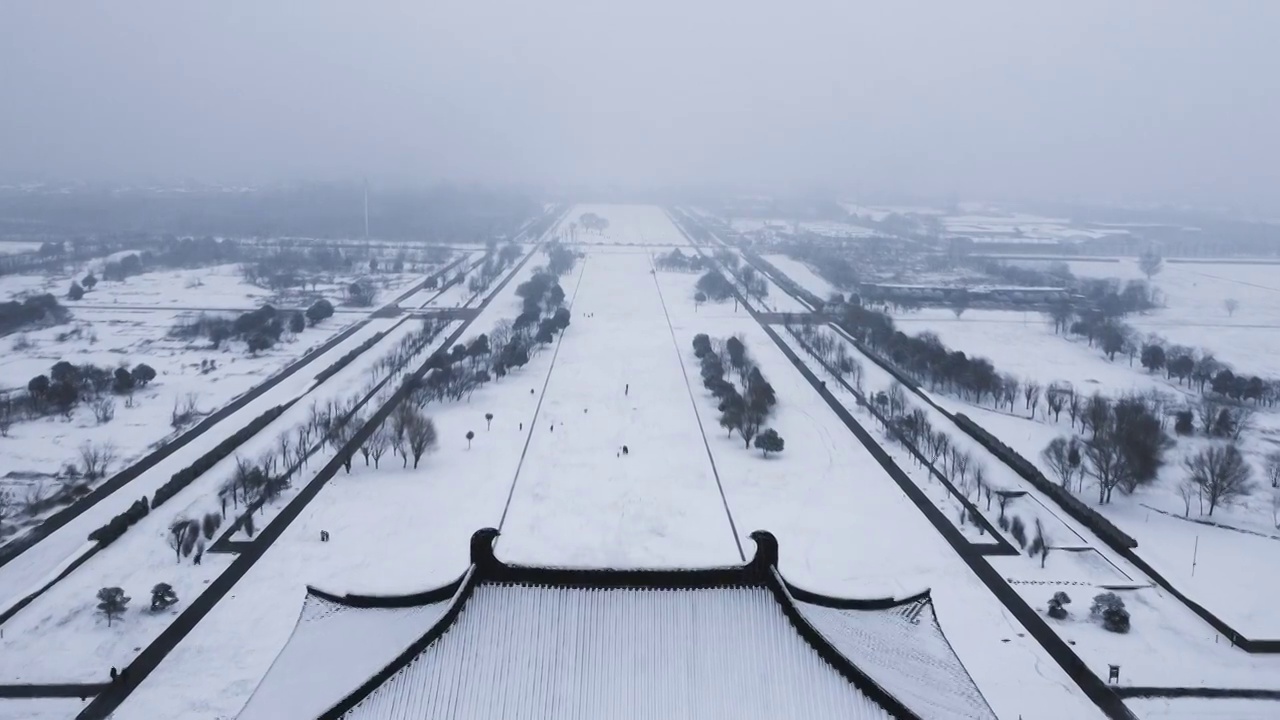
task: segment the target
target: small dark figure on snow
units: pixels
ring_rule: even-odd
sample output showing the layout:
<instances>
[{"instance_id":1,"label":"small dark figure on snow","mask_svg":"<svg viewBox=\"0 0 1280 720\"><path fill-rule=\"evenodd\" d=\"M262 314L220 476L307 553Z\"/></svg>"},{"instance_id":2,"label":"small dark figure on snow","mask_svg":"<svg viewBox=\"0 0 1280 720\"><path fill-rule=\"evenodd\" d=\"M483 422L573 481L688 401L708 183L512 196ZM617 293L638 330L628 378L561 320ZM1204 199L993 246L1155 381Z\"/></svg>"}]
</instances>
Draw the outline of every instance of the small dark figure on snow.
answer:
<instances>
[{"instance_id":1,"label":"small dark figure on snow","mask_svg":"<svg viewBox=\"0 0 1280 720\"><path fill-rule=\"evenodd\" d=\"M522 432L523 428L523 424L521 421L519 424L519 428Z\"/></svg>"},{"instance_id":2,"label":"small dark figure on snow","mask_svg":"<svg viewBox=\"0 0 1280 720\"><path fill-rule=\"evenodd\" d=\"M321 542L328 542L330 538L329 532L323 529L320 533L320 538Z\"/></svg>"},{"instance_id":3,"label":"small dark figure on snow","mask_svg":"<svg viewBox=\"0 0 1280 720\"><path fill-rule=\"evenodd\" d=\"M110 678L112 683L118 682L119 675L116 667L112 666L110 669Z\"/></svg>"},{"instance_id":4,"label":"small dark figure on snow","mask_svg":"<svg viewBox=\"0 0 1280 720\"><path fill-rule=\"evenodd\" d=\"M624 396L630 395L629 394L629 383L625 385L624 392Z\"/></svg>"},{"instance_id":5,"label":"small dark figure on snow","mask_svg":"<svg viewBox=\"0 0 1280 720\"><path fill-rule=\"evenodd\" d=\"M548 427L550 427L550 431L553 432L554 430L554 423L553 423Z\"/></svg>"},{"instance_id":6,"label":"small dark figure on snow","mask_svg":"<svg viewBox=\"0 0 1280 720\"><path fill-rule=\"evenodd\" d=\"M535 392L533 388L532 389L531 387L530 393L532 396Z\"/></svg>"},{"instance_id":7,"label":"small dark figure on snow","mask_svg":"<svg viewBox=\"0 0 1280 720\"><path fill-rule=\"evenodd\" d=\"M625 456L629 454L629 450L628 446L624 445L622 448L622 454Z\"/></svg>"}]
</instances>

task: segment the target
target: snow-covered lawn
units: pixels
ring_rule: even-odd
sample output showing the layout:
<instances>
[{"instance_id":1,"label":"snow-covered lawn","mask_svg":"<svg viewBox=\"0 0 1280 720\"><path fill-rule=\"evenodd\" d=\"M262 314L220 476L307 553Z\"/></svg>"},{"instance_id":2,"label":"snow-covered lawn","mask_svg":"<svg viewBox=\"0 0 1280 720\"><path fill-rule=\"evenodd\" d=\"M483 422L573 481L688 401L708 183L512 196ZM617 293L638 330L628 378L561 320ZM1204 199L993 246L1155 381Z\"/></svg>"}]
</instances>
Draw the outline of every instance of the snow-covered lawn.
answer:
<instances>
[{"instance_id":1,"label":"snow-covered lawn","mask_svg":"<svg viewBox=\"0 0 1280 720\"><path fill-rule=\"evenodd\" d=\"M521 562L623 567L676 565L689 566L723 565L741 562L719 494L657 288L652 281L650 259L644 252L591 255L584 262L570 329L559 352L515 490L511 510L496 550L504 557ZM619 455L625 444L630 454Z\"/></svg>"},{"instance_id":2,"label":"snow-covered lawn","mask_svg":"<svg viewBox=\"0 0 1280 720\"><path fill-rule=\"evenodd\" d=\"M1177 699L1154 698L1138 698L1126 701L1126 706L1130 708L1140 720L1272 720L1280 716L1280 701L1269 700L1219 699L1185 698Z\"/></svg>"},{"instance_id":3,"label":"snow-covered lawn","mask_svg":"<svg viewBox=\"0 0 1280 720\"><path fill-rule=\"evenodd\" d=\"M778 255L763 255L764 259L801 287L825 300L835 293L840 292L837 288L819 275L805 263L792 258L786 255L776 254Z\"/></svg>"},{"instance_id":4,"label":"snow-covered lawn","mask_svg":"<svg viewBox=\"0 0 1280 720\"><path fill-rule=\"evenodd\" d=\"M1229 643L1176 599L1155 586L1121 593L1132 616L1133 630L1127 635L1112 634L1087 618L1091 598L1105 585L1130 585L1149 582L1145 575L1115 555L1100 540L957 429L951 432L953 442L959 441L986 469L993 486L1027 490L1028 496L1011 502L1010 510L1043 520L1051 545L1090 548L1088 552L1051 551L1044 569L1027 557L992 557L989 561L1033 607L1043 610L1049 597L1059 589L1073 597L1072 620L1051 623L1103 679L1108 663L1123 663L1125 684L1162 686L1173 685L1220 687L1274 687L1280 658L1267 655L1251 655L1230 647ZM1044 424L978 408L944 396L934 396L935 401L952 412L964 412L1036 463L1039 451L1057 432ZM1193 598L1220 612L1208 601L1215 598L1234 603L1252 618L1262 618L1269 593L1247 594L1250 587L1242 577L1221 578L1214 597L1201 598L1188 588L1182 588ZM1167 569L1146 555L1142 527L1112 513L1121 504L1114 502L1099 509L1139 539L1138 553L1163 573ZM850 345L849 349L865 366L867 391L889 387L892 378ZM1250 555L1255 561L1251 578L1271 576L1263 555ZM1169 657L1211 657L1213 662L1170 663ZM944 427L941 414L929 413L935 427ZM907 396L914 407L927 407L917 397ZM1183 559L1190 574L1189 554Z\"/></svg>"},{"instance_id":5,"label":"snow-covered lawn","mask_svg":"<svg viewBox=\"0 0 1280 720\"><path fill-rule=\"evenodd\" d=\"M1238 371L1274 377L1280 375L1280 264L1166 262L1161 272L1151 280L1160 293L1165 306L1146 314L1131 317L1125 320L1139 332L1159 334L1172 343L1208 348ZM1134 259L1125 258L1117 262L1072 262L1067 264L1074 274L1083 277L1111 277L1125 280L1145 278ZM1225 301L1229 299L1237 300L1240 306L1232 313L1226 312ZM1045 267L1044 262L1017 262L1031 267Z\"/></svg>"},{"instance_id":6,"label":"snow-covered lawn","mask_svg":"<svg viewBox=\"0 0 1280 720\"><path fill-rule=\"evenodd\" d=\"M134 693L115 716L119 718L190 717L233 717L242 707L293 630L308 584L333 592L402 593L436 587L455 579L467 568L470 536L476 529L499 524L550 367L553 351L537 353L525 367L481 388L467 401L426 406L441 437L437 451L424 457L418 469L404 469L397 458L384 458L382 469L366 468L358 458L350 474L338 473L255 566ZM473 323L464 340L520 313L521 302L514 292L539 263L532 259ZM560 280L570 298L582 265ZM575 317L564 342L573 342L579 319ZM470 450L464 437L468 429L477 433ZM320 530L331 532L331 542L319 543ZM486 429L485 412L495 414L492 429Z\"/></svg>"},{"instance_id":7,"label":"snow-covered lawn","mask_svg":"<svg viewBox=\"0 0 1280 720\"><path fill-rule=\"evenodd\" d=\"M571 240L570 224L578 223L584 214L595 214L608 220L609 226L600 232L579 227L572 241L592 245L628 244L639 245L688 245L684 237L672 223L664 210L656 206L632 205L597 205L582 204L574 206L551 235L567 242Z\"/></svg>"},{"instance_id":8,"label":"snow-covered lawn","mask_svg":"<svg viewBox=\"0 0 1280 720\"><path fill-rule=\"evenodd\" d=\"M74 717L87 705L87 701L82 701L76 698L42 698L40 699L0 699L0 720L66 720Z\"/></svg>"},{"instance_id":9,"label":"snow-covered lawn","mask_svg":"<svg viewBox=\"0 0 1280 720\"><path fill-rule=\"evenodd\" d=\"M170 422L172 409L194 397L198 411L207 414L232 401L357 320L353 315L338 315L254 356L239 348L208 349L206 341L194 343L168 338L166 334L178 317L171 311L84 310L76 311L85 321L29 333L24 337L33 346L19 352L0 353L0 375L8 386L23 386L35 375L48 374L52 365L62 359L77 365L89 363L108 368L146 363L158 372L155 381L133 393L133 407L127 407L123 397L115 397L115 419L99 425L88 402L77 405L69 421L57 415L14 423L7 437L0 437L0 455L6 460L1 474L14 474L0 483L24 498L37 484L51 493L54 481L48 477L68 464L79 465L78 448L85 443L113 444L117 458L107 469L112 474L124 468L176 433ZM329 363L373 333L367 328L341 344L339 355L329 354ZM58 335L79 328L80 335L60 342ZM213 361L217 368L203 373L200 366L203 360ZM300 373L299 382L309 382L322 365L310 374ZM13 343L12 336L0 342Z\"/></svg>"},{"instance_id":10,"label":"snow-covered lawn","mask_svg":"<svg viewBox=\"0 0 1280 720\"><path fill-rule=\"evenodd\" d=\"M0 640L0 675L12 682L54 682L93 681L101 678L103 667L126 665L137 649L148 644L179 610L155 615L143 611L151 587L161 581L171 583L180 598L192 598L232 561L227 555L206 554L202 564L177 563L174 550L166 544L167 528L176 517L197 518L219 510L218 490L233 474L237 457L256 458L274 449L277 436L305 421L312 403L343 399L362 390L369 369L419 323L413 320L379 319L369 321L369 333L389 331L385 338L316 388L244 444L236 453L215 465L161 507L155 509L122 536L6 622L4 638ZM221 424L173 455L0 570L6 587L18 591L25 584L17 581L18 572L39 570L34 558L56 558L53 549L74 540L67 528L79 527L84 516L100 516L100 507L151 495L156 487L170 476L175 458L189 456L194 445L206 447L225 436ZM118 627L107 627L96 612L93 597L99 587L122 586L135 600L131 611ZM268 392L264 398L287 386L309 387L315 373L304 372Z\"/></svg>"},{"instance_id":11,"label":"snow-covered lawn","mask_svg":"<svg viewBox=\"0 0 1280 720\"><path fill-rule=\"evenodd\" d=\"M988 591L755 322L742 311L734 314L732 304L704 305L695 312L692 303L667 303L680 347L691 370L702 419L744 549L754 547L746 536L755 529L768 529L779 538L781 571L789 580L805 588L839 596L864 597L903 596L931 587L942 629L1000 717L1028 716L1069 718L1097 716L1097 711L1035 642L1021 636L1026 632ZM745 450L739 437L728 438L718 424L714 400L701 386L691 348L692 337L701 331L720 338L739 333L750 354L778 395L778 404L769 423L785 438L785 452L765 460L757 449ZM666 298L689 295L696 277L661 272L657 275Z\"/></svg>"},{"instance_id":12,"label":"snow-covered lawn","mask_svg":"<svg viewBox=\"0 0 1280 720\"><path fill-rule=\"evenodd\" d=\"M1132 390L1144 392L1155 387L1167 393L1180 392L1176 381L1165 381L1163 374L1148 374L1137 361L1130 367L1127 356L1116 355L1116 361L1109 361L1099 348L1090 348L1084 340L1054 334L1052 325L1042 313L999 310L968 310L958 320L950 309L926 308L917 311L895 314L894 320L900 330L910 335L932 332L950 349L962 351L971 356L987 357L998 371L1047 384L1054 381L1069 381L1077 392L1091 394L1096 391L1113 397Z\"/></svg>"}]
</instances>

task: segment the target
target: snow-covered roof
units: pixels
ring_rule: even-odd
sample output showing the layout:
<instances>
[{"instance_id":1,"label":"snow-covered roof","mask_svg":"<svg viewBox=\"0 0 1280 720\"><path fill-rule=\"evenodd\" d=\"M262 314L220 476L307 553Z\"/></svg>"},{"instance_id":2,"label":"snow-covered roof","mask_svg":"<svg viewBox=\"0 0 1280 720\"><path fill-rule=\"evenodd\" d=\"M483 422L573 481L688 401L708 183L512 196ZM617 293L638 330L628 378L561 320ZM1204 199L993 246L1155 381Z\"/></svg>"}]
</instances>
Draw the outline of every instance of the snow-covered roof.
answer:
<instances>
[{"instance_id":1,"label":"snow-covered roof","mask_svg":"<svg viewBox=\"0 0 1280 720\"><path fill-rule=\"evenodd\" d=\"M472 538L470 569L451 585L411 597L334 596L311 588L296 630L239 717L243 720L280 717L413 719L424 718L842 718L877 720L893 718L995 718L938 627L928 592L901 600L852 600L824 597L789 585L777 571L777 543L769 533L756 532L757 555L743 566L687 570L576 569L509 565L493 556L497 530L485 529Z\"/></svg>"}]
</instances>

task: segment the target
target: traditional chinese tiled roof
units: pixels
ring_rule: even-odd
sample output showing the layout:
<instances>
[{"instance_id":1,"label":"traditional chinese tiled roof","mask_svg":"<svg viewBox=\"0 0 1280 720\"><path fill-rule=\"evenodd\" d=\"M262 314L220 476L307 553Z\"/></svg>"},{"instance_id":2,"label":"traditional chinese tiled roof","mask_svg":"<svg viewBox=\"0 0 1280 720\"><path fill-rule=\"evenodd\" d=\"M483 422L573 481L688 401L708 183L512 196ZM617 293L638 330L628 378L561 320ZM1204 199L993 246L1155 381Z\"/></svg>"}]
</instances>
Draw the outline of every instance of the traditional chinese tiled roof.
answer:
<instances>
[{"instance_id":1,"label":"traditional chinese tiled roof","mask_svg":"<svg viewBox=\"0 0 1280 720\"><path fill-rule=\"evenodd\" d=\"M493 555L494 530L481 530L472 538L472 566L450 586L411 597L334 596L311 588L296 631L241 714L240 719L300 717L404 719L445 718L776 719L995 718L938 627L927 592L904 600L852 600L824 597L789 586L777 571L777 544L770 533L756 532L757 555L743 566L685 570L588 569L507 565Z\"/></svg>"}]
</instances>

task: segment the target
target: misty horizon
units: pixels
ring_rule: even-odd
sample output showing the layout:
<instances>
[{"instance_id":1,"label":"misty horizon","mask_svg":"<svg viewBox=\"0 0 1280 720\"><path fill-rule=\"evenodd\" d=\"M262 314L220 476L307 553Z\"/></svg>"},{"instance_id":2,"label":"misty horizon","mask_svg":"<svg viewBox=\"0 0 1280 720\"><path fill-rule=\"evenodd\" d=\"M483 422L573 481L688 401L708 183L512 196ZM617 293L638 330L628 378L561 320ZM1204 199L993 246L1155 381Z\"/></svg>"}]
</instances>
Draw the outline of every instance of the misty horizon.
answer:
<instances>
[{"instance_id":1,"label":"misty horizon","mask_svg":"<svg viewBox=\"0 0 1280 720\"><path fill-rule=\"evenodd\" d=\"M1280 96L1272 37L1280 7L1272 4L1126 3L1085 2L1049 8L1004 2L898 4L891 8L816 1L788 5L712 0L689 7L668 1L624 5L555 0L534 5L496 2L350 5L329 2L227 3L198 7L140 0L106 5L5 4L0 12L0 90L9 102L0 122L0 183L44 178L128 182L179 180L242 184L369 178L384 185L448 182L563 189L604 186L635 190L712 187L771 193L817 190L837 195L1212 205L1280 211L1274 188L1280 178Z\"/></svg>"}]
</instances>

